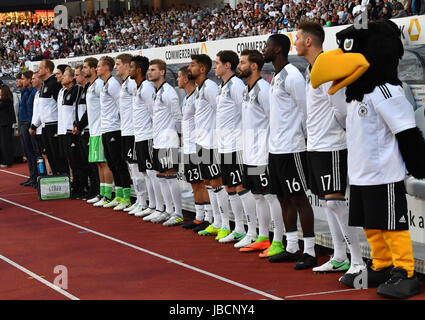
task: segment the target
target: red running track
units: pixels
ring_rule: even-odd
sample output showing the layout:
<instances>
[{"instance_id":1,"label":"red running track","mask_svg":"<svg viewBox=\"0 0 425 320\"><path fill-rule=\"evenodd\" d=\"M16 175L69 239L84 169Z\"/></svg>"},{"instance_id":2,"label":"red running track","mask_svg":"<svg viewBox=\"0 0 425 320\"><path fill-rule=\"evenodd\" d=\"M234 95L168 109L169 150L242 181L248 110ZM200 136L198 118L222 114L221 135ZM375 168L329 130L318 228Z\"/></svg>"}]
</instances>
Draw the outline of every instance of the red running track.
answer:
<instances>
[{"instance_id":1,"label":"red running track","mask_svg":"<svg viewBox=\"0 0 425 320\"><path fill-rule=\"evenodd\" d=\"M358 290L349 289L337 281L341 274L314 274L311 270L295 271L292 263L273 264L258 257L258 253L241 253L230 244L220 244L211 237L201 237L189 230L185 230L180 227L165 227L147 222L123 212L115 212L111 209L95 208L83 201L75 200L39 201L35 188L19 186L19 182L26 180L26 165L22 164L0 171L0 260L0 300L58 300L62 299L101 300L247 300L270 299L305 300L366 300L383 299L376 294L376 289ZM67 274L67 286L63 289L53 286L58 277L65 276L63 272L54 272L56 266L65 266ZM412 299L425 300L425 289L421 294ZM329 257L319 255L319 263L324 263Z\"/></svg>"}]
</instances>

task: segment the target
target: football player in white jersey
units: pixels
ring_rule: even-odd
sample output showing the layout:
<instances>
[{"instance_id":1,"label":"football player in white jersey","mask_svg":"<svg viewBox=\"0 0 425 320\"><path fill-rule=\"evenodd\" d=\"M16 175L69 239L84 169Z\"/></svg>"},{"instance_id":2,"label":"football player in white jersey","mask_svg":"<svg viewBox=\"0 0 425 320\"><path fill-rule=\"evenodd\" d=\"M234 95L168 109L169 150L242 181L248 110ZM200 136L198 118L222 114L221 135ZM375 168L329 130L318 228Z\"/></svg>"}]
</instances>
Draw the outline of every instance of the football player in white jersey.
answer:
<instances>
[{"instance_id":1,"label":"football player in white jersey","mask_svg":"<svg viewBox=\"0 0 425 320\"><path fill-rule=\"evenodd\" d=\"M108 208L114 208L117 206L123 206L130 205L131 183L131 179L127 165L122 156L122 142L120 117L118 101L121 87L119 82L113 77L112 73L115 62L110 56L102 56L99 61L96 71L98 76L103 80L104 84L100 93L101 119L101 129L103 146L106 160L109 167L113 174L115 189L115 199L107 199L103 207Z\"/></svg>"},{"instance_id":2,"label":"football player in white jersey","mask_svg":"<svg viewBox=\"0 0 425 320\"><path fill-rule=\"evenodd\" d=\"M261 71L264 64L264 59L262 54L256 50L242 50L238 68L240 77L246 79L247 84L243 92L242 115L243 159L243 168L244 170L242 178L244 188L251 191L255 198L259 232L259 237L257 241L269 242L269 231L270 221L272 218L273 224L273 240L271 244L258 255L262 258L267 258L283 252L283 243L284 227L281 207L276 195L270 194L269 186L268 159L269 117L270 113L269 94L269 83L261 77Z\"/></svg>"},{"instance_id":3,"label":"football player in white jersey","mask_svg":"<svg viewBox=\"0 0 425 320\"><path fill-rule=\"evenodd\" d=\"M325 36L322 26L317 23L307 22L301 24L297 33L295 44L298 55L306 58L310 65L306 69L307 124L307 152L310 180L310 191L322 200L322 205L326 214L333 241L334 253L330 260L324 264L313 269L314 272L336 272L347 271L348 274L357 273L364 268L358 236L357 228L348 226L349 212L345 197L347 182L347 151L345 129L346 106L345 99L345 91L341 90L334 95L330 96L328 92L331 82L325 83L315 89L311 86L310 77L310 71L316 59L323 51L322 46ZM345 243L347 244L351 254L351 267L347 257Z\"/></svg>"},{"instance_id":4,"label":"football player in white jersey","mask_svg":"<svg viewBox=\"0 0 425 320\"><path fill-rule=\"evenodd\" d=\"M270 120L269 157L270 191L278 196L283 212L283 217L286 231L287 247L283 252L269 258L269 262L297 261L294 267L297 270L313 267L317 265L317 259L314 248L315 239L314 228L314 217L312 208L306 195L307 187L305 172L307 172L305 138L306 140L306 118L305 83L304 77L296 67L288 62L288 54L291 44L287 35L275 34L269 37L263 52L265 62L272 62L275 70L275 74L270 85ZM298 239L297 218L299 214L303 234L304 246L304 254L300 253Z\"/></svg>"},{"instance_id":5,"label":"football player in white jersey","mask_svg":"<svg viewBox=\"0 0 425 320\"><path fill-rule=\"evenodd\" d=\"M115 63L115 69L118 76L123 80L121 87L119 97L119 103L122 141L122 158L127 162L132 180L137 199L133 205L126 207L124 205L120 205L114 208L115 211L123 210L133 214L141 212L147 207L145 194L144 191L144 183L142 174L138 169L135 152L134 126L133 123L133 97L137 89L137 85L134 79L130 77L129 72L132 55L125 53L117 55Z\"/></svg>"},{"instance_id":6,"label":"football player in white jersey","mask_svg":"<svg viewBox=\"0 0 425 320\"><path fill-rule=\"evenodd\" d=\"M153 128L153 165L158 174L159 181L161 186L162 195L166 205L165 212L156 218L151 219L151 222L158 223L163 223L164 226L174 226L183 223L182 203L180 186L177 180L177 174L179 162L179 153L182 113L180 107L178 96L174 88L165 80L166 70L166 63L162 60L158 59L150 60L148 72L148 78L154 85L156 90L153 101L152 130Z\"/></svg>"},{"instance_id":7,"label":"football player in white jersey","mask_svg":"<svg viewBox=\"0 0 425 320\"><path fill-rule=\"evenodd\" d=\"M133 213L137 217L142 217L146 221L150 221L151 218L158 217L161 213L165 211L163 198L159 182L156 176L156 172L153 168L152 112L153 102L153 97L155 93L155 89L153 85L146 77L149 66L149 59L142 56L133 56L130 65L130 77L136 81L137 89L133 97L133 121L135 141L135 146L136 158L139 170L143 175L148 195L149 205L144 211Z\"/></svg>"},{"instance_id":8,"label":"football player in white jersey","mask_svg":"<svg viewBox=\"0 0 425 320\"><path fill-rule=\"evenodd\" d=\"M214 69L216 77L221 78L222 82L219 86L219 91L217 97L216 124L216 129L217 145L220 158L220 167L222 174L222 180L229 198L231 207L235 218L235 229L230 233L229 214L227 202L221 205L222 231L221 229L217 237L220 242L225 243L237 241L235 248L249 247L241 249L241 251L254 251L265 250L271 243L262 237L257 240L255 200L251 192L242 186L243 165L242 154L242 124L241 113L243 93L245 86L242 80L236 76L236 69L239 63L239 59L236 52L229 50L223 50L217 53ZM246 232L244 224L244 211L248 225L248 232Z\"/></svg>"},{"instance_id":9,"label":"football player in white jersey","mask_svg":"<svg viewBox=\"0 0 425 320\"><path fill-rule=\"evenodd\" d=\"M182 104L182 143L184 158L184 173L186 181L190 183L193 191L195 206L195 219L181 226L186 229L205 228L212 222L212 215L209 216L210 221L205 220L205 207L210 207L210 203L208 193L201 175L199 164L196 153L195 132L195 99L196 85L194 80L189 80L189 72L186 66L179 69L177 79L178 87L185 90L186 94Z\"/></svg>"},{"instance_id":10,"label":"football player in white jersey","mask_svg":"<svg viewBox=\"0 0 425 320\"><path fill-rule=\"evenodd\" d=\"M211 70L212 64L211 58L207 54L191 55L192 60L188 66L189 78L195 81L197 88L195 94L195 140L200 168L209 196L212 210L206 210L206 216L205 220L209 221L213 220L212 223L202 230L194 229L199 235L206 236L217 236L222 224L220 211L220 206L227 205L228 197L227 193L223 187L215 137L216 113L216 100L218 92L218 87L216 83L208 78L208 74ZM209 218L212 212L213 218Z\"/></svg>"},{"instance_id":11,"label":"football player in white jersey","mask_svg":"<svg viewBox=\"0 0 425 320\"><path fill-rule=\"evenodd\" d=\"M99 195L87 200L87 202L92 204L97 207L103 206L106 202L106 200L112 198L112 194L113 176L106 162L101 135L101 116L100 95L103 85L103 80L98 77L96 69L97 68L98 60L93 57L91 57L84 59L82 71L88 82L88 86L86 95L87 115L90 136L89 139L89 147L88 162L96 165L98 169L99 183Z\"/></svg>"},{"instance_id":12,"label":"football player in white jersey","mask_svg":"<svg viewBox=\"0 0 425 320\"><path fill-rule=\"evenodd\" d=\"M59 143L58 147L55 151L60 157L60 158L64 159L67 167L67 172L69 172L69 162L68 157L66 153L65 142L66 129L65 127L64 110L63 103L64 97L64 93L66 90L62 82L63 76L65 69L70 66L62 64L56 67L55 76L56 80L61 84L61 88L58 94L57 99L57 115L58 119L57 124L57 135Z\"/></svg>"}]
</instances>

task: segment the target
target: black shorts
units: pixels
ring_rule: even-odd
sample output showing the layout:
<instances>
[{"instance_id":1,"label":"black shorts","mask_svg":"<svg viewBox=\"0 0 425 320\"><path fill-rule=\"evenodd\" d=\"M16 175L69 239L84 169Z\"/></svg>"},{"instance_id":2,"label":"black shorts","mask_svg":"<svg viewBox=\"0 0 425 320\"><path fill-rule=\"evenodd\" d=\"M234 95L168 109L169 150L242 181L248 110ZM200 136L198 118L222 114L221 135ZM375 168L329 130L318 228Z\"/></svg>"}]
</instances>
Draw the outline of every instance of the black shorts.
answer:
<instances>
[{"instance_id":1,"label":"black shorts","mask_svg":"<svg viewBox=\"0 0 425 320\"><path fill-rule=\"evenodd\" d=\"M107 162L108 166L113 173L119 171L123 165L127 166L124 161L122 155L122 142L121 131L115 131L102 134L102 143L103 145L105 158Z\"/></svg>"},{"instance_id":2,"label":"black shorts","mask_svg":"<svg viewBox=\"0 0 425 320\"><path fill-rule=\"evenodd\" d=\"M299 152L301 153L281 154L273 154L269 153L269 166L270 188L270 193L282 196L289 196L303 194L308 190L306 179L308 173L307 170L307 165L306 152Z\"/></svg>"},{"instance_id":3,"label":"black shorts","mask_svg":"<svg viewBox=\"0 0 425 320\"><path fill-rule=\"evenodd\" d=\"M178 159L179 155L179 148L163 148L159 149L153 148L153 169L161 173L165 172L165 171L173 169L177 172L178 170L179 163Z\"/></svg>"},{"instance_id":4,"label":"black shorts","mask_svg":"<svg viewBox=\"0 0 425 320\"><path fill-rule=\"evenodd\" d=\"M197 160L198 158L196 154L184 154L184 174L186 181L187 182L191 184L198 183L203 181L200 169L200 167Z\"/></svg>"},{"instance_id":5,"label":"black shorts","mask_svg":"<svg viewBox=\"0 0 425 320\"><path fill-rule=\"evenodd\" d=\"M220 167L222 174L222 179L223 185L230 187L234 187L242 184L243 166L242 151L236 151L231 153L220 153Z\"/></svg>"},{"instance_id":6,"label":"black shorts","mask_svg":"<svg viewBox=\"0 0 425 320\"><path fill-rule=\"evenodd\" d=\"M151 138L150 140L146 140L140 141L135 143L135 150L138 167L140 172L146 172L146 170L154 170L153 167L153 141Z\"/></svg>"},{"instance_id":7,"label":"black shorts","mask_svg":"<svg viewBox=\"0 0 425 320\"><path fill-rule=\"evenodd\" d=\"M345 195L347 184L347 149L329 152L307 152L308 171L309 173L308 184L311 192L321 198L328 194L339 193Z\"/></svg>"},{"instance_id":8,"label":"black shorts","mask_svg":"<svg viewBox=\"0 0 425 320\"><path fill-rule=\"evenodd\" d=\"M254 194L268 194L270 191L269 184L269 180L268 165L258 166L253 166L244 164L243 167L244 170L242 178L243 186L245 189L249 190Z\"/></svg>"},{"instance_id":9,"label":"black shorts","mask_svg":"<svg viewBox=\"0 0 425 320\"><path fill-rule=\"evenodd\" d=\"M392 230L409 230L408 212L406 196L406 191L404 181L399 182L380 185L362 186L350 185L349 214L349 225L363 227L369 229Z\"/></svg>"},{"instance_id":10,"label":"black shorts","mask_svg":"<svg viewBox=\"0 0 425 320\"><path fill-rule=\"evenodd\" d=\"M122 136L122 154L123 160L129 163L136 163L137 159L135 149L135 137L133 136Z\"/></svg>"},{"instance_id":11,"label":"black shorts","mask_svg":"<svg viewBox=\"0 0 425 320\"><path fill-rule=\"evenodd\" d=\"M221 177L220 163L217 151L216 149L206 149L198 145L197 144L197 149L200 169L201 171L201 175L204 180L212 180Z\"/></svg>"}]
</instances>

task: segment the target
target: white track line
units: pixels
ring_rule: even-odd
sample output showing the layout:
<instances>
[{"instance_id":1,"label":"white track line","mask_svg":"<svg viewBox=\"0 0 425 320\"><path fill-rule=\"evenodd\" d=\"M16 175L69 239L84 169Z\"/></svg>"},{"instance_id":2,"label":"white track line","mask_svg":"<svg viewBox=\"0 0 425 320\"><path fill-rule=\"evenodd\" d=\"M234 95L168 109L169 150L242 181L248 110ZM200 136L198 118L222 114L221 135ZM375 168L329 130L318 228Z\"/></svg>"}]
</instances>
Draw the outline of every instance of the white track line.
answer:
<instances>
[{"instance_id":1,"label":"white track line","mask_svg":"<svg viewBox=\"0 0 425 320\"><path fill-rule=\"evenodd\" d=\"M18 269L29 275L35 279L41 282L59 293L67 297L72 300L80 300L80 299L69 293L59 287L40 277L34 273L22 266L18 264L4 256L0 254L0 259L8 263Z\"/></svg>"},{"instance_id":2,"label":"white track line","mask_svg":"<svg viewBox=\"0 0 425 320\"><path fill-rule=\"evenodd\" d=\"M126 242L90 229L84 227L51 215L45 213L40 211L23 205L0 197L0 200L14 205L36 213L50 218L69 225L92 233L99 236L121 244L132 248L167 261L174 263L183 267L200 273L227 283L261 295L270 299L277 300L283 300L282 298L274 296L265 292L245 285L226 278L209 272L189 265L168 257L134 245Z\"/></svg>"},{"instance_id":3,"label":"white track line","mask_svg":"<svg viewBox=\"0 0 425 320\"><path fill-rule=\"evenodd\" d=\"M322 292L313 293L303 294L287 296L284 297L285 299L299 297L307 296L320 295L335 293L338 293L352 291L362 290L360 289L341 289L343 290L338 290Z\"/></svg>"},{"instance_id":4,"label":"white track line","mask_svg":"<svg viewBox=\"0 0 425 320\"><path fill-rule=\"evenodd\" d=\"M29 178L29 176L13 172L1 169L0 168L0 172L2 172L18 176L26 178Z\"/></svg>"}]
</instances>

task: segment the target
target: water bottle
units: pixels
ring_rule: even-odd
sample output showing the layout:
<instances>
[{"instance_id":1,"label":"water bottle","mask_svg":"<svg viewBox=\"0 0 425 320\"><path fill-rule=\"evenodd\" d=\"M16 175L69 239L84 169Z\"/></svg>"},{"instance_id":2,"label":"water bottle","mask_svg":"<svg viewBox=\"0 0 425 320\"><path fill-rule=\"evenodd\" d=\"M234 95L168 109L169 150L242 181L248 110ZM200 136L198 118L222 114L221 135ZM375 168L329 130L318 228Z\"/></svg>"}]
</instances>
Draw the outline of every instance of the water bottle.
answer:
<instances>
[{"instance_id":1,"label":"water bottle","mask_svg":"<svg viewBox=\"0 0 425 320\"><path fill-rule=\"evenodd\" d=\"M45 175L46 172L45 167L44 161L43 157L38 157L37 160L37 164L38 172L40 176Z\"/></svg>"}]
</instances>

